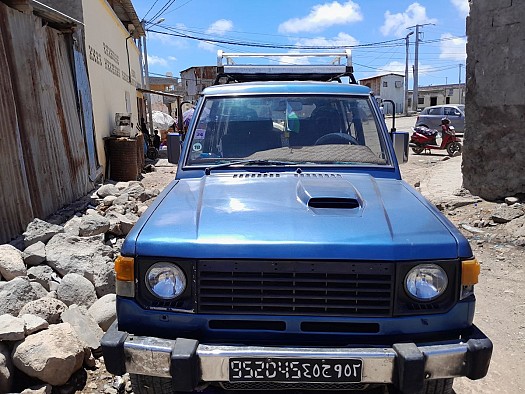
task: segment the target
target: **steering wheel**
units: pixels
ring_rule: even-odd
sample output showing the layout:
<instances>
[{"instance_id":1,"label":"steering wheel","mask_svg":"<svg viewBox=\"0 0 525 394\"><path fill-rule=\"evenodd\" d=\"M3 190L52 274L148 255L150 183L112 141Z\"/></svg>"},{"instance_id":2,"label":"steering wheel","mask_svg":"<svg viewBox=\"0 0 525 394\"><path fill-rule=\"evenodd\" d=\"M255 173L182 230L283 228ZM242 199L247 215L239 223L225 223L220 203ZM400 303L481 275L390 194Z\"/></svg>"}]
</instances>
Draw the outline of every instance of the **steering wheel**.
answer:
<instances>
[{"instance_id":1,"label":"steering wheel","mask_svg":"<svg viewBox=\"0 0 525 394\"><path fill-rule=\"evenodd\" d=\"M315 145L338 144L345 144L349 143L353 145L359 145L359 142L352 136L348 134L344 133L330 133L318 138L314 144Z\"/></svg>"}]
</instances>

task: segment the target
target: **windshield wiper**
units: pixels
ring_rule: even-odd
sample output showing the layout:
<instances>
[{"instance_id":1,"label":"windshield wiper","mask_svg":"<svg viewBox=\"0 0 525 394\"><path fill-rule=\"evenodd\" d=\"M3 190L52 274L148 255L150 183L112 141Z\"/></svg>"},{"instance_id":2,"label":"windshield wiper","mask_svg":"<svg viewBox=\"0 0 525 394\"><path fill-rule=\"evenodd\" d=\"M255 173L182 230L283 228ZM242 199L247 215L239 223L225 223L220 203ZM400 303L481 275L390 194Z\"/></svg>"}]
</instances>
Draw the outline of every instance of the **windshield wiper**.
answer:
<instances>
[{"instance_id":1,"label":"windshield wiper","mask_svg":"<svg viewBox=\"0 0 525 394\"><path fill-rule=\"evenodd\" d=\"M296 164L295 162L283 161L268 160L254 159L248 159L244 160L239 160L220 164L212 166L205 168L205 174L210 176L211 171L217 169L222 168L226 168L231 166L251 164L256 165L292 165Z\"/></svg>"}]
</instances>

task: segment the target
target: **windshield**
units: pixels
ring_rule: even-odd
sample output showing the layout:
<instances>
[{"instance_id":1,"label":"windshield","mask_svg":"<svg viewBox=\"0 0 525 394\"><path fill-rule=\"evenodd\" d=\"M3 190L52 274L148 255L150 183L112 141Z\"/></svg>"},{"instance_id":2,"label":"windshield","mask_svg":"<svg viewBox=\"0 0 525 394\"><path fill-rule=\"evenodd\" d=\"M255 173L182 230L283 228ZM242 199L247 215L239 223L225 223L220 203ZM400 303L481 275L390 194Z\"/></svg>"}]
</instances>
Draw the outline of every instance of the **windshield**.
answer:
<instances>
[{"instance_id":1,"label":"windshield","mask_svg":"<svg viewBox=\"0 0 525 394\"><path fill-rule=\"evenodd\" d=\"M323 165L388 165L384 140L368 97L340 96L306 96L253 96L222 98L215 97L207 98L195 124L195 129L189 142L189 153L185 164L192 166L203 165L207 166L228 164L263 165L265 160L270 165L302 164Z\"/></svg>"}]
</instances>

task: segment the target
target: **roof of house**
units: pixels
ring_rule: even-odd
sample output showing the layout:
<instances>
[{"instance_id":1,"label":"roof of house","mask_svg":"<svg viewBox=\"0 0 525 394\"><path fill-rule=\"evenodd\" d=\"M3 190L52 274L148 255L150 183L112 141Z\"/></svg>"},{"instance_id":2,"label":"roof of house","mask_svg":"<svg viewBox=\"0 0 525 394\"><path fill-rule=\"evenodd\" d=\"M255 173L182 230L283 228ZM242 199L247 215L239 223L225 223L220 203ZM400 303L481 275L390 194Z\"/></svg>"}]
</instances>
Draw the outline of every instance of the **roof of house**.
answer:
<instances>
[{"instance_id":1,"label":"roof of house","mask_svg":"<svg viewBox=\"0 0 525 394\"><path fill-rule=\"evenodd\" d=\"M390 72L392 73L386 73L380 74L373 76L365 78L360 79L359 81L363 81L368 80L380 78L385 76L394 75L402 77L404 77L404 75L399 73L394 73Z\"/></svg>"},{"instance_id":2,"label":"roof of house","mask_svg":"<svg viewBox=\"0 0 525 394\"><path fill-rule=\"evenodd\" d=\"M178 78L173 77L169 77L149 76L149 81L150 85L174 85L178 84Z\"/></svg>"}]
</instances>

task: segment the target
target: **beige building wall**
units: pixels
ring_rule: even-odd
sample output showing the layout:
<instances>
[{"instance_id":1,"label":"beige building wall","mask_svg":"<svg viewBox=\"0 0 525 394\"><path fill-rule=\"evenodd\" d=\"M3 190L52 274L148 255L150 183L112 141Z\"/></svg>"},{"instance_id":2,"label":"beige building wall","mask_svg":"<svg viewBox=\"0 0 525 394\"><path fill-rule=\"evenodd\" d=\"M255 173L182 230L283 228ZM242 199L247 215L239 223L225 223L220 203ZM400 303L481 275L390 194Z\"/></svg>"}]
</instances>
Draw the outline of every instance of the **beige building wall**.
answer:
<instances>
[{"instance_id":1,"label":"beige building wall","mask_svg":"<svg viewBox=\"0 0 525 394\"><path fill-rule=\"evenodd\" d=\"M82 0L84 17L86 53L92 96L97 152L100 164L105 167L106 161L103 138L109 136L115 124L115 112L132 112L133 132L135 132L138 121L137 92L135 88L139 86L140 76L140 70L139 52L133 38L129 38L129 32L116 16L106 0ZM126 50L126 41L128 46L129 56L129 68L131 72L128 72L128 56Z\"/></svg>"}]
</instances>

